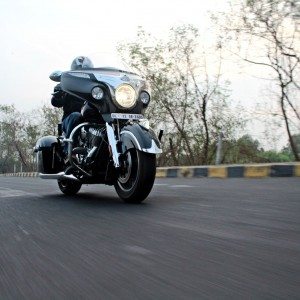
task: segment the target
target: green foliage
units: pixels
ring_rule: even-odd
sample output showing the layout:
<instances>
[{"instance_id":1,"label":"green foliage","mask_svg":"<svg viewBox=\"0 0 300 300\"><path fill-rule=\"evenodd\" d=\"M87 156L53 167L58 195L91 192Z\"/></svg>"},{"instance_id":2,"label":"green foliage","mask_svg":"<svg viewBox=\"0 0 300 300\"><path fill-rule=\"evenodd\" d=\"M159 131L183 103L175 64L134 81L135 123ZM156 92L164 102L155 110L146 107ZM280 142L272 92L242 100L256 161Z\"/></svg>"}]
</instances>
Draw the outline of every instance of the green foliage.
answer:
<instances>
[{"instance_id":1,"label":"green foliage","mask_svg":"<svg viewBox=\"0 0 300 300\"><path fill-rule=\"evenodd\" d=\"M61 121L62 115L62 109L56 108L52 106L44 104L39 111L40 115L43 120L42 135L57 135L57 124Z\"/></svg>"},{"instance_id":2,"label":"green foliage","mask_svg":"<svg viewBox=\"0 0 300 300\"><path fill-rule=\"evenodd\" d=\"M284 147L281 152L285 154L286 156L290 157L291 161L292 160L295 158L292 150L291 147L290 143ZM296 134L292 135L292 138L295 146L298 150L299 156L300 154L300 134Z\"/></svg>"},{"instance_id":3,"label":"green foliage","mask_svg":"<svg viewBox=\"0 0 300 300\"><path fill-rule=\"evenodd\" d=\"M289 151L284 149L280 151L271 150L265 151L260 145L258 140L254 140L250 135L245 135L236 140L228 140L224 141L224 152L223 163L233 163L237 164L252 163L261 163L282 162L286 162L293 161L293 154Z\"/></svg>"},{"instance_id":4,"label":"green foliage","mask_svg":"<svg viewBox=\"0 0 300 300\"><path fill-rule=\"evenodd\" d=\"M236 140L235 139L231 140L225 140L224 143L224 152L223 163L246 163L257 162L257 155L262 151L259 147L259 143L258 141L253 139L250 135L243 135L243 136Z\"/></svg>"},{"instance_id":5,"label":"green foliage","mask_svg":"<svg viewBox=\"0 0 300 300\"><path fill-rule=\"evenodd\" d=\"M270 150L271 151L267 151L259 153L259 158L260 158L262 162L288 162L293 161L293 155L292 157L291 153L283 152L278 152Z\"/></svg>"},{"instance_id":6,"label":"green foliage","mask_svg":"<svg viewBox=\"0 0 300 300\"><path fill-rule=\"evenodd\" d=\"M23 171L35 171L35 165L32 151L37 139L42 136L49 133L45 130L45 126L52 126L49 132L51 135L56 129L56 116L57 111L53 110L49 107L38 109L39 112L45 112L37 119L37 111L33 111L26 115L17 111L13 105L11 106L0 105L0 173L13 172L15 166L17 171L20 171L21 163ZM245 135L237 139L233 138L229 136L223 140L223 158L222 163L245 163L284 162L293 160L293 156L289 147L285 147L282 151L278 152L274 151L264 151L260 146L259 142L249 135ZM163 149L164 153L160 157L159 163L163 166L174 165L187 165L191 164L191 158L189 154L189 150L182 135L175 131L167 133L164 137ZM194 154L193 161L204 161L203 152L203 145L205 138L202 130L192 131L186 130L187 139L190 140L190 146ZM215 161L216 151L217 130L211 132L212 139L208 149L208 160L213 163ZM294 138L298 144L300 140L300 135L295 135ZM46 120L53 120L53 124L44 122ZM215 124L212 128L219 128ZM231 129L229 127L229 134Z\"/></svg>"},{"instance_id":7,"label":"green foliage","mask_svg":"<svg viewBox=\"0 0 300 300\"><path fill-rule=\"evenodd\" d=\"M58 123L61 117L61 112L55 109L45 105L40 109L31 112L27 114L21 113L12 105L0 105L0 173L7 172L13 172L15 166L19 172L22 164L22 171L33 171L35 167L33 152L33 148L38 138L44 135L56 134L57 123Z\"/></svg>"},{"instance_id":8,"label":"green foliage","mask_svg":"<svg viewBox=\"0 0 300 300\"><path fill-rule=\"evenodd\" d=\"M25 166L27 166L28 162L26 159L26 150L27 138L26 130L27 126L24 116L17 111L13 105L0 105L0 147L1 151L0 155L2 164L0 167L3 169L7 169L8 165L8 162L12 160L16 163L19 161Z\"/></svg>"}]
</instances>

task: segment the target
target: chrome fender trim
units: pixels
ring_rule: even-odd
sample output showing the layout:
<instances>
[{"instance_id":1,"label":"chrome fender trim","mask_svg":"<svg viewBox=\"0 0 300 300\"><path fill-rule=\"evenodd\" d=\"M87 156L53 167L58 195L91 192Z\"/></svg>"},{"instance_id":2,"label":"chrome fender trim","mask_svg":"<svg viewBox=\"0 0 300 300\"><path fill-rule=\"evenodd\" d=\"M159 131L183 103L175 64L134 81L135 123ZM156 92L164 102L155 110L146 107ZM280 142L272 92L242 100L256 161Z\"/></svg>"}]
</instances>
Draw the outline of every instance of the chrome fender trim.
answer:
<instances>
[{"instance_id":1,"label":"chrome fender trim","mask_svg":"<svg viewBox=\"0 0 300 300\"><path fill-rule=\"evenodd\" d=\"M162 153L162 149L158 148L155 142L154 141L153 139L152 142L152 143L150 148L140 150L147 153L158 154Z\"/></svg>"},{"instance_id":2,"label":"chrome fender trim","mask_svg":"<svg viewBox=\"0 0 300 300\"><path fill-rule=\"evenodd\" d=\"M128 137L132 142L136 148L137 149L140 151L153 154L158 154L162 153L162 149L158 148L154 140L152 138L151 143L151 147L149 148L142 148L138 140L132 132L125 130L120 133L121 137L121 141L122 140L122 136L128 136Z\"/></svg>"}]
</instances>

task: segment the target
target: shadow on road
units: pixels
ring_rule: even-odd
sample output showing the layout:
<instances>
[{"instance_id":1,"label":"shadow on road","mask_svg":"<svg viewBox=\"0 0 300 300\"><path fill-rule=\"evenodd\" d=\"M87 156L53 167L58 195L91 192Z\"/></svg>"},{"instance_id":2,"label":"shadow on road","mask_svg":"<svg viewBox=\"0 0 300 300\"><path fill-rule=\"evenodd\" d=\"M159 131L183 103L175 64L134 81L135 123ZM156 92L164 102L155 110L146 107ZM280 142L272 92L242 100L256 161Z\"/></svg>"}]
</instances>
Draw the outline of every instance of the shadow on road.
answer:
<instances>
[{"instance_id":1,"label":"shadow on road","mask_svg":"<svg viewBox=\"0 0 300 300\"><path fill-rule=\"evenodd\" d=\"M104 207L102 206L110 207L108 206L115 207L117 206L122 207L129 207L132 209L133 207L140 208L144 208L149 206L149 203L145 202L138 204L132 204L126 203L116 195L115 196L111 195L95 193L91 192L83 192L73 196L69 196L62 194L52 195L54 194L48 195L43 195L43 199L52 202L58 202L66 204L76 204L77 206L90 207Z\"/></svg>"}]
</instances>

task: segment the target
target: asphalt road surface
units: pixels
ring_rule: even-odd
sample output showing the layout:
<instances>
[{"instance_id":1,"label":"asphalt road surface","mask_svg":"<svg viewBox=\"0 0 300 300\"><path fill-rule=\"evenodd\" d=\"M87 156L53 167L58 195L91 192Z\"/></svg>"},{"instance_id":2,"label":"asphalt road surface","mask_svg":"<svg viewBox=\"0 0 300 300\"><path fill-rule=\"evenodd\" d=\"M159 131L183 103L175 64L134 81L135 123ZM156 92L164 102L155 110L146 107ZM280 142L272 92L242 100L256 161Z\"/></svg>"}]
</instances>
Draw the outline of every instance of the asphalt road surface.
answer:
<instances>
[{"instance_id":1,"label":"asphalt road surface","mask_svg":"<svg viewBox=\"0 0 300 300\"><path fill-rule=\"evenodd\" d=\"M76 197L67 197L61 194L55 180L44 180L36 178L26 178L0 177L0 299L165 299L300 299L300 178L232 179L157 179L153 191L142 205L129 205L120 201L112 187L105 186L84 186Z\"/></svg>"}]
</instances>

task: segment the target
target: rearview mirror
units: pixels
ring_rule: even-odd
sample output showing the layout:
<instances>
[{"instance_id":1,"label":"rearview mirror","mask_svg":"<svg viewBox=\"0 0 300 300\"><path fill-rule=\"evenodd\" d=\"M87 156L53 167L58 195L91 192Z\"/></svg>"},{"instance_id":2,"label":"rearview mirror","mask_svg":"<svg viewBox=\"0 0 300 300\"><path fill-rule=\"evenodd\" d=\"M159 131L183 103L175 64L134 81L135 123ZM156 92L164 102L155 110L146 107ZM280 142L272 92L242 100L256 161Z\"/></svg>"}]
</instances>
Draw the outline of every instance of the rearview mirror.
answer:
<instances>
[{"instance_id":1,"label":"rearview mirror","mask_svg":"<svg viewBox=\"0 0 300 300\"><path fill-rule=\"evenodd\" d=\"M49 77L50 79L56 82L60 82L62 73L61 71L55 71L51 73Z\"/></svg>"}]
</instances>

